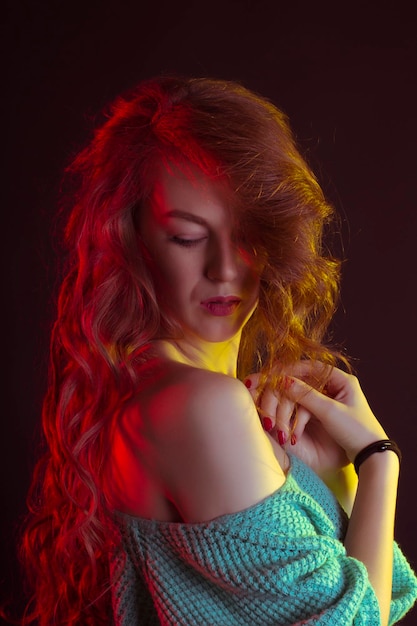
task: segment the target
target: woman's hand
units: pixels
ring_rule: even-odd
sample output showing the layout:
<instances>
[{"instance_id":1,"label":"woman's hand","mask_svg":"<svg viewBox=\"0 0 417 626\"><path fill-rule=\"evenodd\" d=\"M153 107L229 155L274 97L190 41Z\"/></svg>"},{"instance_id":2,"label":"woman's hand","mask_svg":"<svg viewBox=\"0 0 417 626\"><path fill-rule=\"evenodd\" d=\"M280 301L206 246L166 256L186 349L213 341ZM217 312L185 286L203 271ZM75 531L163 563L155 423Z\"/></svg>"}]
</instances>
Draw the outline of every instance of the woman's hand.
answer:
<instances>
[{"instance_id":1,"label":"woman's hand","mask_svg":"<svg viewBox=\"0 0 417 626\"><path fill-rule=\"evenodd\" d=\"M260 395L258 389L260 374L252 374L244 381L255 402L264 429L285 451L292 452L306 463L320 476L327 481L330 475L332 476L349 463L344 451L332 438L308 410L294 399L290 399L286 392L295 384L295 379L287 376L284 381L283 390L279 391L267 385Z\"/></svg>"},{"instance_id":2,"label":"woman's hand","mask_svg":"<svg viewBox=\"0 0 417 626\"><path fill-rule=\"evenodd\" d=\"M356 378L336 368L331 368L319 362L301 361L288 372L282 389L279 393L268 387L258 399L257 394L259 375L251 375L245 383L254 398L264 427L281 445L301 458L321 476L326 477L346 466L354 459L357 453L370 443L388 437L372 412ZM324 379L326 383L323 391L319 391L309 384Z\"/></svg>"},{"instance_id":3,"label":"woman's hand","mask_svg":"<svg viewBox=\"0 0 417 626\"><path fill-rule=\"evenodd\" d=\"M259 415L264 430L282 446L291 441L291 436L294 429L295 421L297 414L297 407L296 403L286 397L285 394L267 384L260 394L259 388L260 374L255 373L249 376L245 379L244 383L248 389L253 399ZM288 385L292 383L291 379L285 378L283 386L285 387L288 380Z\"/></svg>"},{"instance_id":4,"label":"woman's hand","mask_svg":"<svg viewBox=\"0 0 417 626\"><path fill-rule=\"evenodd\" d=\"M382 624L388 624L392 583L392 539L394 532L395 507L398 475L398 459L392 454L374 455L364 464L358 481L351 463L362 449L377 440L386 439L387 435L371 410L356 377L314 361L301 361L290 369L279 393L268 387L259 398L255 388L260 379L252 375L246 384L255 399L261 419L270 418L267 424L276 436L281 428L293 436L292 450L318 473L334 492L350 517L345 542L347 554L363 562L367 568L369 579L378 599ZM297 415L294 421L293 407L297 407Z\"/></svg>"},{"instance_id":5,"label":"woman's hand","mask_svg":"<svg viewBox=\"0 0 417 626\"><path fill-rule=\"evenodd\" d=\"M308 427L309 422L316 422L344 451L349 461L353 461L358 453L366 446L373 442L387 437L386 433L374 415L361 389L357 378L336 368L327 368L328 372L325 386L322 392L318 391L308 384L309 379L315 380L320 374L325 366L316 362L302 361L294 367L291 373L291 382L286 392L287 397L305 408L310 413L310 418L299 419L295 429L298 440L301 440Z\"/></svg>"}]
</instances>

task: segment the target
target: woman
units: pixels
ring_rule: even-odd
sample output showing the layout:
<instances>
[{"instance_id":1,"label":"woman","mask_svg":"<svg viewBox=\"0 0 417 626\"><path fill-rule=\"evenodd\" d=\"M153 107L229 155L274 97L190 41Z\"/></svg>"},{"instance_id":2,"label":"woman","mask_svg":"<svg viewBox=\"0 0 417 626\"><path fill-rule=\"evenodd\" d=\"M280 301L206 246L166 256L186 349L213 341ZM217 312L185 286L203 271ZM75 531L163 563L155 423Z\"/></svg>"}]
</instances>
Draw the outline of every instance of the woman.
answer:
<instances>
[{"instance_id":1,"label":"woman","mask_svg":"<svg viewBox=\"0 0 417 626\"><path fill-rule=\"evenodd\" d=\"M46 624L387 624L396 622L412 606L417 594L416 579L392 537L400 453L375 419L354 377L334 367L342 358L324 343L323 336L334 311L338 288L339 264L322 250L323 229L333 215L315 178L297 150L284 115L264 99L231 82L167 77L149 81L118 101L88 147L76 158L71 170L81 181L66 232L70 255L52 338L50 387L44 405L43 421L47 450L35 473L31 502L32 514L24 535L23 552L36 592L26 620Z\"/></svg>"}]
</instances>

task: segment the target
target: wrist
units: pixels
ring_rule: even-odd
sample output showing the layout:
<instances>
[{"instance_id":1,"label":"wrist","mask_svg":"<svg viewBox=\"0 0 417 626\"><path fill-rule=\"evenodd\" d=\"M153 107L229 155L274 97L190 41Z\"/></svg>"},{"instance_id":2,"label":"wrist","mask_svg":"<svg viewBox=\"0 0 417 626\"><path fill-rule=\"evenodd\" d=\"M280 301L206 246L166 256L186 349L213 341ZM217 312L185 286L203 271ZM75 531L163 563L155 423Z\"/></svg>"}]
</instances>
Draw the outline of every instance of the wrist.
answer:
<instances>
[{"instance_id":1,"label":"wrist","mask_svg":"<svg viewBox=\"0 0 417 626\"><path fill-rule=\"evenodd\" d=\"M374 473L378 475L386 474L393 477L398 476L400 467L400 460L396 453L391 450L387 450L383 453L376 453L369 456L361 463L359 472L358 473L359 479Z\"/></svg>"},{"instance_id":2,"label":"wrist","mask_svg":"<svg viewBox=\"0 0 417 626\"><path fill-rule=\"evenodd\" d=\"M379 456L384 454L387 452L393 452L397 457L399 462L401 462L401 452L397 444L393 440L387 439L383 439L374 442L368 445L364 448L358 452L354 460L354 466L357 474L359 474L360 468L368 458L375 455Z\"/></svg>"}]
</instances>

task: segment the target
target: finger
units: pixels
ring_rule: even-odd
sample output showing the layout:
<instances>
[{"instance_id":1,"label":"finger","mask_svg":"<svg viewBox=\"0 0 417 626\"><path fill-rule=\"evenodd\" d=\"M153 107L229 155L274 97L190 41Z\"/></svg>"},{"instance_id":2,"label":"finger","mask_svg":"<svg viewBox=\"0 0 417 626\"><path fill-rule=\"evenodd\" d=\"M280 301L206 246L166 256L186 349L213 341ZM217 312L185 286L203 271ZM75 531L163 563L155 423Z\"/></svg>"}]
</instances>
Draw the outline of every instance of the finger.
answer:
<instances>
[{"instance_id":1,"label":"finger","mask_svg":"<svg viewBox=\"0 0 417 626\"><path fill-rule=\"evenodd\" d=\"M292 401L276 392L272 388L267 387L257 401L257 406L264 428L274 436L280 445L284 445L290 436L294 426L293 421L296 414L295 405Z\"/></svg>"},{"instance_id":2,"label":"finger","mask_svg":"<svg viewBox=\"0 0 417 626\"><path fill-rule=\"evenodd\" d=\"M367 402L360 389L359 383L356 378L339 371L332 378L329 385L329 389L338 389L337 398L332 398L314 389L299 379L293 378L293 383L286 392L289 398L297 402L306 409L311 412L329 434L345 451L350 460L354 459L358 451L376 440L386 437L386 433L371 411ZM338 399L344 395L344 400Z\"/></svg>"},{"instance_id":3,"label":"finger","mask_svg":"<svg viewBox=\"0 0 417 626\"><path fill-rule=\"evenodd\" d=\"M260 394L259 384L260 374L255 373L247 376L243 382L252 397L253 400L263 427L266 432L272 433L275 427L275 403L273 403L269 397L269 393L265 398L265 391Z\"/></svg>"},{"instance_id":4,"label":"finger","mask_svg":"<svg viewBox=\"0 0 417 626\"><path fill-rule=\"evenodd\" d=\"M341 400L346 404L347 397L352 397L354 394L353 386L360 388L359 383L356 377L338 368L330 366L318 361L302 360L290 367L287 372L287 382L286 389L291 386L289 379L293 377L303 381L311 387L320 391L332 398Z\"/></svg>"},{"instance_id":5,"label":"finger","mask_svg":"<svg viewBox=\"0 0 417 626\"><path fill-rule=\"evenodd\" d=\"M279 397L271 388L267 387L263 391L261 395L257 397L256 406L262 422L264 429L272 434L276 427L276 419L277 409L279 405Z\"/></svg>"},{"instance_id":6,"label":"finger","mask_svg":"<svg viewBox=\"0 0 417 626\"><path fill-rule=\"evenodd\" d=\"M308 384L298 378L292 377L292 383L286 391L286 395L289 399L298 404L312 414L317 416L321 420L322 418L326 419L334 409L335 400L327 395L315 389Z\"/></svg>"},{"instance_id":7,"label":"finger","mask_svg":"<svg viewBox=\"0 0 417 626\"><path fill-rule=\"evenodd\" d=\"M279 401L276 411L276 423L277 439L280 444L283 445L290 439L294 426L294 420L296 419L297 407L295 403L286 397L282 396Z\"/></svg>"},{"instance_id":8,"label":"finger","mask_svg":"<svg viewBox=\"0 0 417 626\"><path fill-rule=\"evenodd\" d=\"M247 388L251 394L252 395L257 389L259 385L260 375L261 374L255 373L249 375L244 379L243 383Z\"/></svg>"},{"instance_id":9,"label":"finger","mask_svg":"<svg viewBox=\"0 0 417 626\"><path fill-rule=\"evenodd\" d=\"M258 399L258 406L260 406L265 413L275 416L280 399L279 398L279 394L274 391L271 387L266 387L263 391L261 396Z\"/></svg>"},{"instance_id":10,"label":"finger","mask_svg":"<svg viewBox=\"0 0 417 626\"><path fill-rule=\"evenodd\" d=\"M291 432L290 443L294 446L299 441L303 434L307 423L311 420L312 414L307 410L303 407L299 405L295 405L296 407L296 416L294 420L294 424Z\"/></svg>"},{"instance_id":11,"label":"finger","mask_svg":"<svg viewBox=\"0 0 417 626\"><path fill-rule=\"evenodd\" d=\"M246 377L243 381L243 383L248 390L256 406L257 406L259 397L259 383L260 375L255 373L256 374L251 374Z\"/></svg>"},{"instance_id":12,"label":"finger","mask_svg":"<svg viewBox=\"0 0 417 626\"><path fill-rule=\"evenodd\" d=\"M275 431L275 420L274 416L269 414L264 411L260 407L256 407L263 429L267 432L273 435Z\"/></svg>"},{"instance_id":13,"label":"finger","mask_svg":"<svg viewBox=\"0 0 417 626\"><path fill-rule=\"evenodd\" d=\"M333 371L333 370L342 371L319 361L309 360L302 360L286 368L286 384L284 385L284 389L288 387L289 383L288 378L292 376L301 379L315 389L322 389L327 382Z\"/></svg>"}]
</instances>

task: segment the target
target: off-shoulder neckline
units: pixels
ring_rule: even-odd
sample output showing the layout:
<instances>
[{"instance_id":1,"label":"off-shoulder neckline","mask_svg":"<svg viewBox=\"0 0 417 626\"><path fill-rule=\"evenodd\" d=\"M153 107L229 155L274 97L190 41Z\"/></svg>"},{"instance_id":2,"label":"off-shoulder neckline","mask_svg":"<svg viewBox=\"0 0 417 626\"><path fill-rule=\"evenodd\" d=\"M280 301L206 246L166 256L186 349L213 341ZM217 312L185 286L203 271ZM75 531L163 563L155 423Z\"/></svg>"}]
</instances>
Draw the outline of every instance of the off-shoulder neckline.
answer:
<instances>
[{"instance_id":1,"label":"off-shoulder neckline","mask_svg":"<svg viewBox=\"0 0 417 626\"><path fill-rule=\"evenodd\" d=\"M200 528L215 524L229 522L255 512L259 508L261 508L270 501L289 490L293 485L294 479L293 474L295 469L304 464L296 457L288 453L290 463L285 482L277 489L267 496L256 503L242 510L221 515L209 520L196 522L170 521L153 518L145 518L133 515L117 510L113 512L115 520L119 520L133 526L145 528L155 527L162 528L174 528L178 529L182 527L189 528Z\"/></svg>"}]
</instances>

